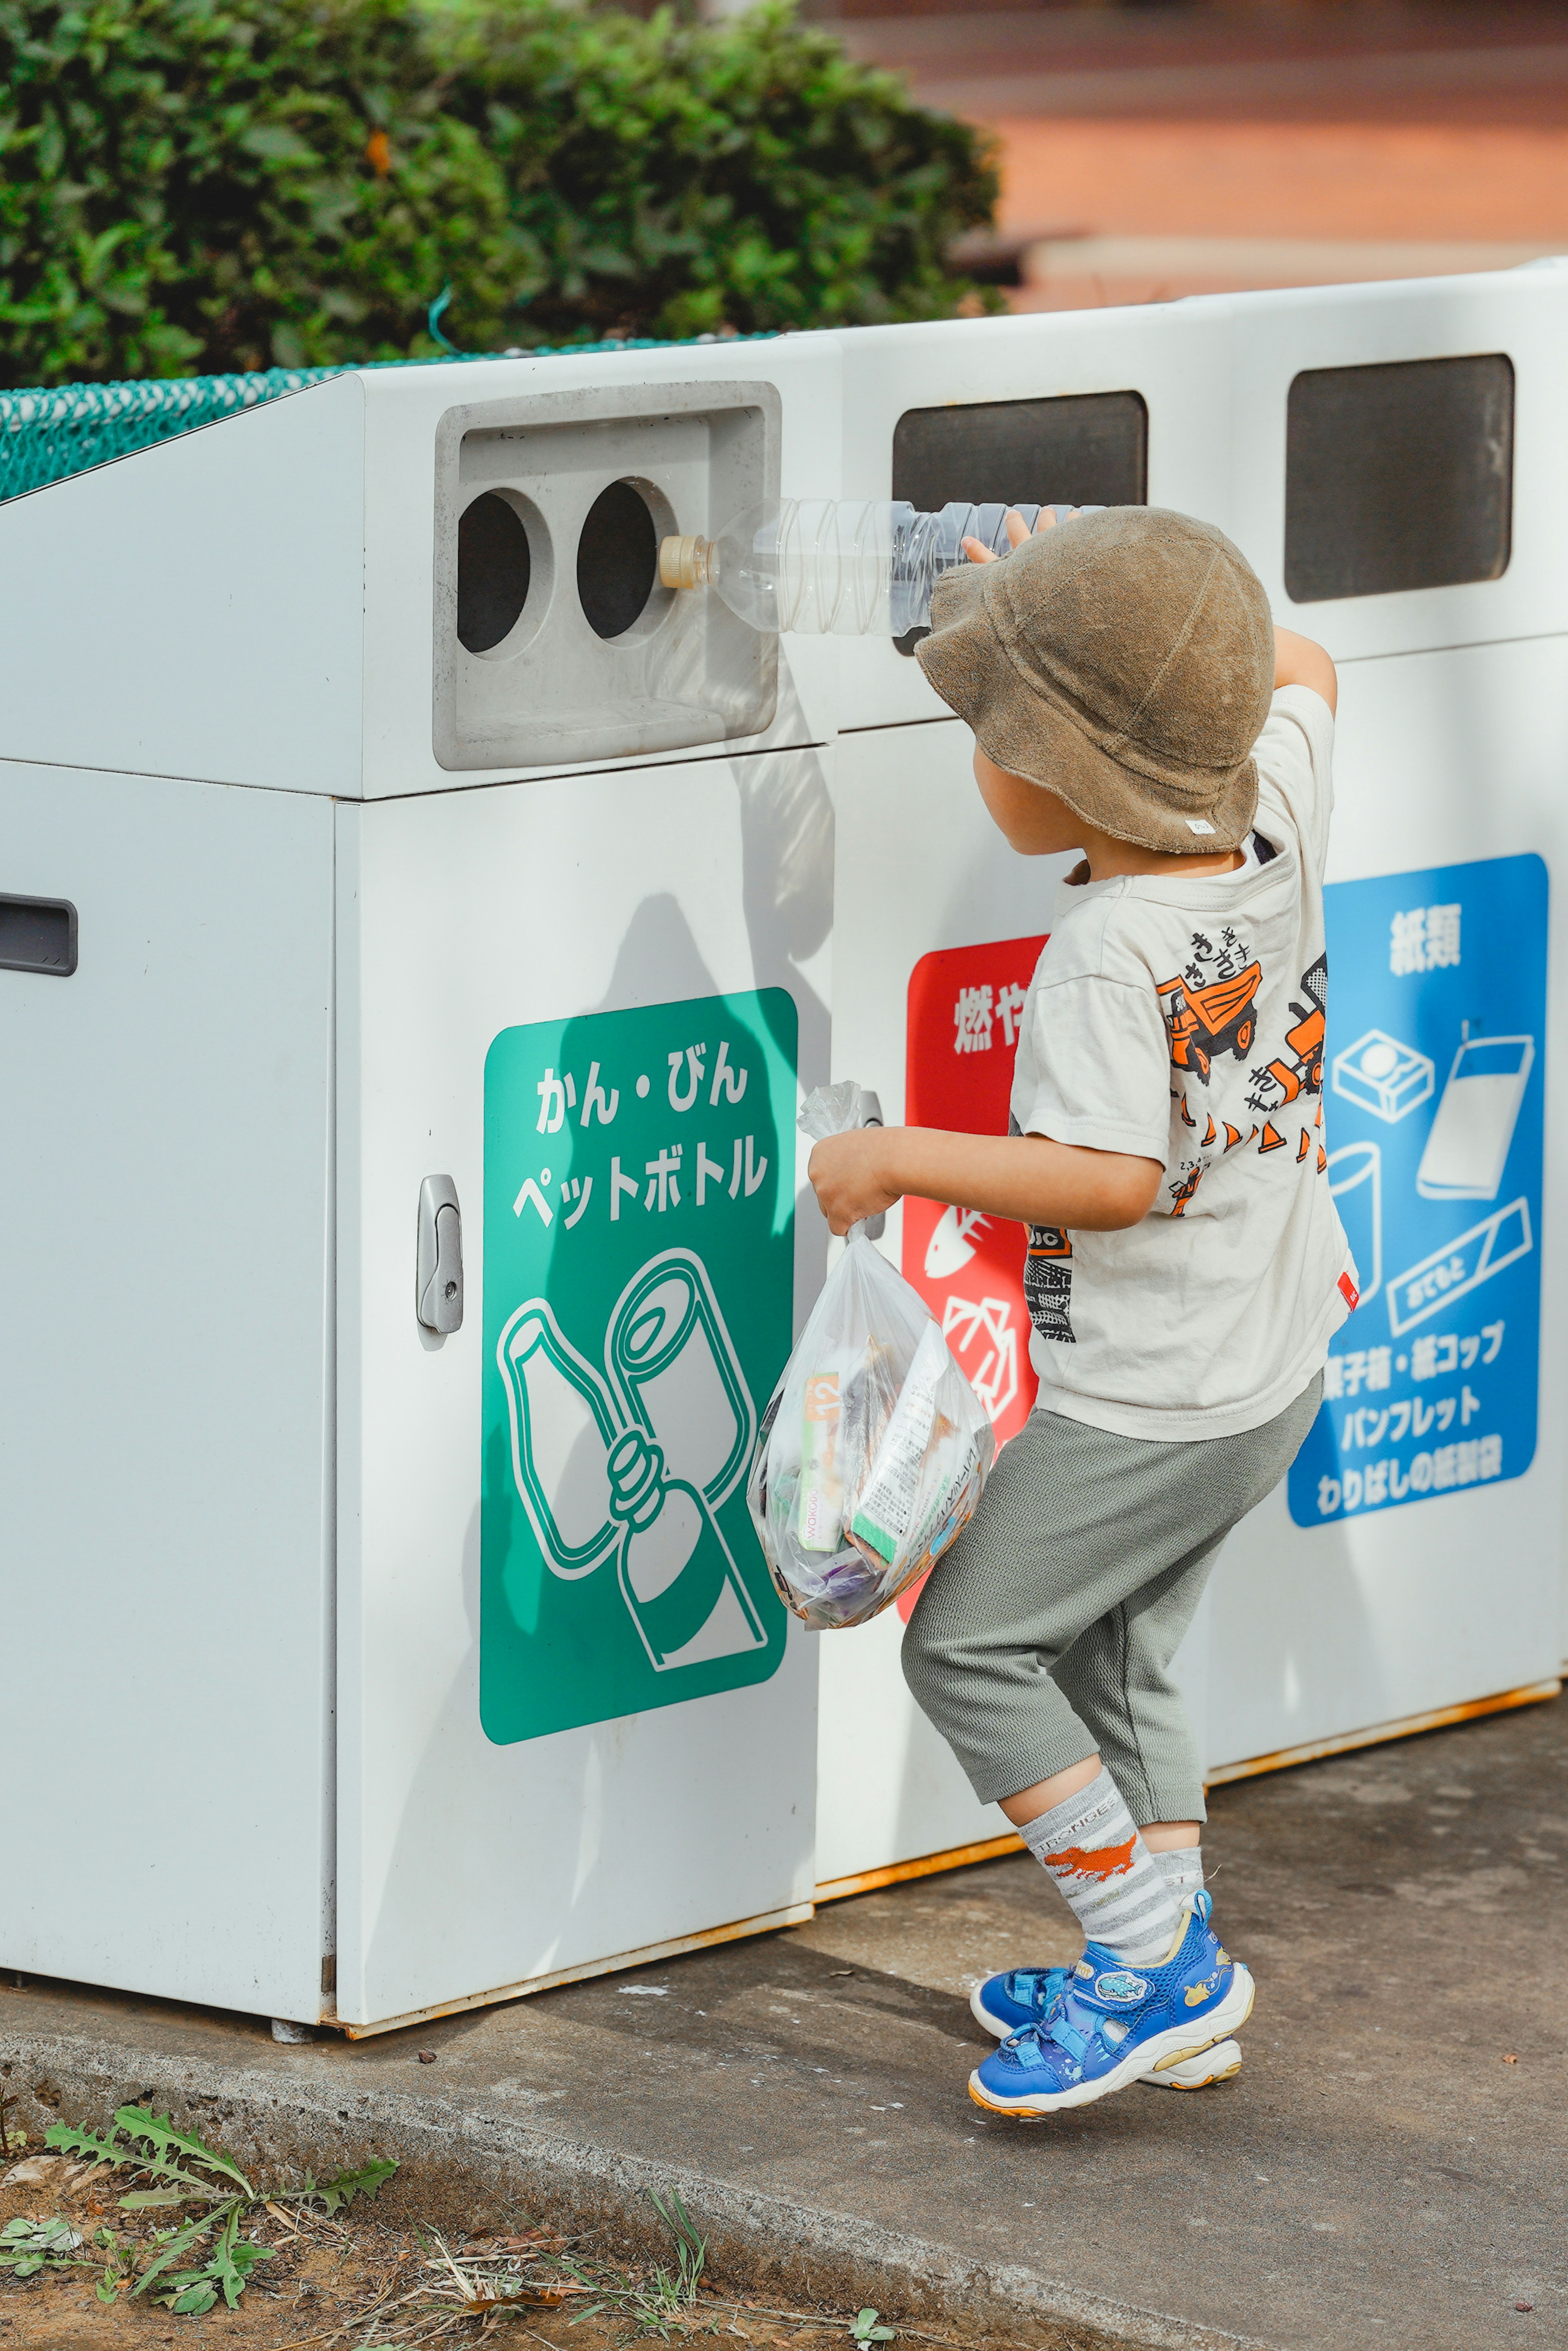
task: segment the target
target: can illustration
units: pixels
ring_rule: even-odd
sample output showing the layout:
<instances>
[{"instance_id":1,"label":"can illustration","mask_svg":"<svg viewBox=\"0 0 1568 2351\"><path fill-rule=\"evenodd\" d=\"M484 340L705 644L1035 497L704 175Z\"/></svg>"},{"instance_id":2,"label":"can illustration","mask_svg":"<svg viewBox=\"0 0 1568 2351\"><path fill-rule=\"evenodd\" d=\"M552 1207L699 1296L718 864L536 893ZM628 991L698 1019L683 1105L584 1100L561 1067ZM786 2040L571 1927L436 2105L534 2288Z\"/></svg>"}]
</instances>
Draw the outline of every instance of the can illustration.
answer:
<instances>
[{"instance_id":1,"label":"can illustration","mask_svg":"<svg viewBox=\"0 0 1568 2351\"><path fill-rule=\"evenodd\" d=\"M693 1484L716 1509L743 1477L756 1435L755 1410L705 1268L695 1253L664 1251L633 1277L613 1309L607 1342L608 1362L630 1420L637 1421L658 1442L671 1475Z\"/></svg>"},{"instance_id":2,"label":"can illustration","mask_svg":"<svg viewBox=\"0 0 1568 2351\"><path fill-rule=\"evenodd\" d=\"M1417 1172L1416 1189L1424 1197L1491 1200L1498 1196L1534 1057L1534 1040L1527 1035L1470 1038L1467 1033L1457 1050Z\"/></svg>"}]
</instances>

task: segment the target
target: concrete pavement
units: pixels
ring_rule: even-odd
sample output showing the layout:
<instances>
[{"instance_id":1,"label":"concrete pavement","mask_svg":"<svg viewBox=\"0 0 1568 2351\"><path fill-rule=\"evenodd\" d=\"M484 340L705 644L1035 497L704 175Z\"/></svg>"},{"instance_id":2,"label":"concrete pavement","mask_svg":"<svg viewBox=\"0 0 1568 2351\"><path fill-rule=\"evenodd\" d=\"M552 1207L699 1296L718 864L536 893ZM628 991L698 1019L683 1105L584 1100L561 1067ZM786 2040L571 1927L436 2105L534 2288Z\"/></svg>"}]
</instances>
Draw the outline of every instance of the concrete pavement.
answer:
<instances>
[{"instance_id":1,"label":"concrete pavement","mask_svg":"<svg viewBox=\"0 0 1568 2351\"><path fill-rule=\"evenodd\" d=\"M719 2268L789 2293L990 2319L1035 2340L1201 2346L1241 2340L1293 2351L1477 2351L1568 2337L1568 1702L1563 1700L1215 1792L1207 1846L1223 1931L1260 1980L1239 2078L1193 2096L1136 2087L1053 2125L1022 2127L978 2114L963 2085L985 2044L966 2010L967 1986L993 1966L1074 1953L1071 1920L1028 1858L1006 1859L834 1904L804 1927L367 2042L275 2045L263 2022L37 1981L0 1988L0 2068L30 2131L57 2114L102 2119L121 2098L152 2095L238 2151L293 2162L391 2151L410 2164L409 2192L470 2211L487 2198L646 2238L645 2186L674 2181L711 2238Z\"/></svg>"}]
</instances>

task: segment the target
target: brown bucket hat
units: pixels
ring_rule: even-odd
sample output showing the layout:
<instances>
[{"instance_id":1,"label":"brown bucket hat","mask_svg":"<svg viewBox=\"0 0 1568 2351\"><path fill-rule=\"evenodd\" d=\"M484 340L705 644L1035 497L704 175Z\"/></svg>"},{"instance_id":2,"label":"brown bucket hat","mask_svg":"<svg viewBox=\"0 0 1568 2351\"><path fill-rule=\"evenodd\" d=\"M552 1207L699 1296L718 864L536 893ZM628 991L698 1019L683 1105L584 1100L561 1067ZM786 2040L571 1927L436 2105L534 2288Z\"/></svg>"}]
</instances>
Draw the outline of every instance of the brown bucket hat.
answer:
<instances>
[{"instance_id":1,"label":"brown bucket hat","mask_svg":"<svg viewBox=\"0 0 1568 2351\"><path fill-rule=\"evenodd\" d=\"M1207 853L1240 845L1251 827L1259 791L1252 749L1269 712L1275 668L1272 619L1262 585L1242 554L1217 528L1175 511L1122 506L1083 515L1032 537L1002 560L956 569L936 581L931 601L932 633L915 650L927 678L998 766L1048 788L1089 823L1117 839L1164 852Z\"/></svg>"}]
</instances>

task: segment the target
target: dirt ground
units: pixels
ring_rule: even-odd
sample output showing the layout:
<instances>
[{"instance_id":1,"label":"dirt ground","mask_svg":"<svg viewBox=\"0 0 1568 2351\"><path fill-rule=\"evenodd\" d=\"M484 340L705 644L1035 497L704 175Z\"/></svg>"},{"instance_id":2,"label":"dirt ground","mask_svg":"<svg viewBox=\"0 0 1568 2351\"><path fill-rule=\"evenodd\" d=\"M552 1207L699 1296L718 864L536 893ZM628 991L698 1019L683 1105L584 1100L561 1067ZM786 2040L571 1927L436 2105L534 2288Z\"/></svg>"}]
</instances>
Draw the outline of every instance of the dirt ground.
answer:
<instances>
[{"instance_id":1,"label":"dirt ground","mask_svg":"<svg viewBox=\"0 0 1568 2351\"><path fill-rule=\"evenodd\" d=\"M165 2344L204 2351L382 2351L380 2346L490 2343L545 2346L548 2351L622 2351L627 2345L711 2338L716 2351L747 2344L768 2351L854 2351L855 2312L778 2310L719 2294L703 2282L694 2300L672 2273L617 2263L602 2241L565 2240L517 2211L429 2218L398 2179L331 2218L314 2208L266 2206L245 2231L273 2256L256 2265L237 2306L180 2316L132 2288L159 2249L154 2231L170 2223L168 2212L124 2213L119 2201L128 2181L60 2158L39 2181L0 2177L0 2231L13 2220L65 2220L81 2241L69 2265L20 2279L0 2269L0 2351L150 2351ZM866 2351L946 2345L952 2351L1026 2351L983 2334L939 2334L893 2323L893 2340L871 2341ZM1102 2338L1049 2328L1032 2331L1028 2351L1096 2351Z\"/></svg>"}]
</instances>

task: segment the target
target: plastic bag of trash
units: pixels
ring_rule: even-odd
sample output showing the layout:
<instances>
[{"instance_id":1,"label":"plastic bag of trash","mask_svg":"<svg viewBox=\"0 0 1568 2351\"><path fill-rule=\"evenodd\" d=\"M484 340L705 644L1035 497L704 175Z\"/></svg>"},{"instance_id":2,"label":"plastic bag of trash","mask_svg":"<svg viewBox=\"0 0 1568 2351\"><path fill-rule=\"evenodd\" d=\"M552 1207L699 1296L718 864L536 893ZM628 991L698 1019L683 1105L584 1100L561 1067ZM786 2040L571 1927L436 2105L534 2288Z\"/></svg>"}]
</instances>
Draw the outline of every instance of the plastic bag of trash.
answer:
<instances>
[{"instance_id":1,"label":"plastic bag of trash","mask_svg":"<svg viewBox=\"0 0 1568 2351\"><path fill-rule=\"evenodd\" d=\"M814 1630L851 1626L874 1616L937 1562L972 1514L996 1447L989 1419L923 1301L856 1226L825 1286L763 1417L747 1490L750 1511L777 1589L787 1606ZM814 1092L800 1113L799 1126L814 1139L861 1126L861 1089L847 1081Z\"/></svg>"}]
</instances>

